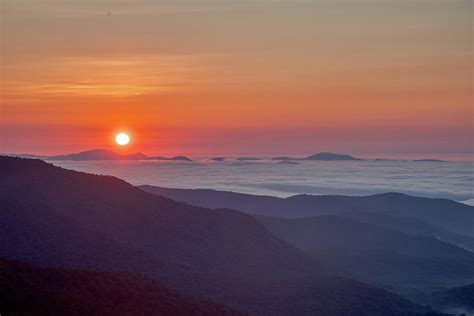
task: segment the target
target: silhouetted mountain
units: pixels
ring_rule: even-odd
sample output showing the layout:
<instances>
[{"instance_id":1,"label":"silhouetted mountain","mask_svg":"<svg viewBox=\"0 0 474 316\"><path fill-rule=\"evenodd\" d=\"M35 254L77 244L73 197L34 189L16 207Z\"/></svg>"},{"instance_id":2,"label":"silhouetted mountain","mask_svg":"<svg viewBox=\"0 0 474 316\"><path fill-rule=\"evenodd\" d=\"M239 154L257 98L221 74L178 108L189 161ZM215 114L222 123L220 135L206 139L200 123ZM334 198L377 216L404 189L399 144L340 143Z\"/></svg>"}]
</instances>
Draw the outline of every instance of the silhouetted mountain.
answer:
<instances>
[{"instance_id":1,"label":"silhouetted mountain","mask_svg":"<svg viewBox=\"0 0 474 316\"><path fill-rule=\"evenodd\" d=\"M145 154L140 153L136 153L128 155L124 155L118 154L110 150L100 149L91 150L72 154L65 155L51 156L43 157L47 160L72 160L77 161L100 160L140 160L146 158Z\"/></svg>"},{"instance_id":2,"label":"silhouetted mountain","mask_svg":"<svg viewBox=\"0 0 474 316\"><path fill-rule=\"evenodd\" d=\"M112 272L59 269L55 268L42 268L14 261L0 259L0 313L7 315L59 315L111 315L180 315L184 316L193 315L241 315L241 313L219 304L212 303L204 300L185 297L153 280L125 272Z\"/></svg>"},{"instance_id":3,"label":"silhouetted mountain","mask_svg":"<svg viewBox=\"0 0 474 316\"><path fill-rule=\"evenodd\" d=\"M214 157L212 158L211 159L211 160L221 162L227 159L224 157Z\"/></svg>"},{"instance_id":4,"label":"silhouetted mountain","mask_svg":"<svg viewBox=\"0 0 474 316\"><path fill-rule=\"evenodd\" d=\"M57 161L57 160L66 161L70 160L73 161L83 161L106 160L152 160L175 161L193 161L189 158L184 156L166 157L161 156L149 157L141 153L137 153L125 155L119 154L113 151L104 149L93 149L95 150L84 151L82 152L64 155L48 156L40 156L24 154L22 155L16 155L12 154L7 156L19 157L24 158L37 158L46 160Z\"/></svg>"},{"instance_id":5,"label":"silhouetted mountain","mask_svg":"<svg viewBox=\"0 0 474 316\"><path fill-rule=\"evenodd\" d=\"M445 162L447 161L436 159L419 159L415 160L412 161L416 162Z\"/></svg>"},{"instance_id":6,"label":"silhouetted mountain","mask_svg":"<svg viewBox=\"0 0 474 316\"><path fill-rule=\"evenodd\" d=\"M189 158L184 156L166 157L160 156L156 156L154 157L147 157L143 159L148 160L154 160L171 161L189 161L187 162L193 161Z\"/></svg>"},{"instance_id":7,"label":"silhouetted mountain","mask_svg":"<svg viewBox=\"0 0 474 316\"><path fill-rule=\"evenodd\" d=\"M322 152L307 157L302 159L307 160L321 160L326 161L345 160L360 160L362 159L355 158L352 156L345 154L337 154L326 152Z\"/></svg>"},{"instance_id":8,"label":"silhouetted mountain","mask_svg":"<svg viewBox=\"0 0 474 316\"><path fill-rule=\"evenodd\" d=\"M0 240L0 256L44 266L100 270L123 270L144 274L187 295L210 298L238 309L260 315L290 314L295 315L386 315L424 311L419 306L389 292L347 279L334 277L324 273L324 267L301 251L289 246L272 235L255 219L238 211L205 209L174 201L147 193L117 178L93 175L59 168L39 160L0 157L0 229L2 236Z\"/></svg>"},{"instance_id":9,"label":"silhouetted mountain","mask_svg":"<svg viewBox=\"0 0 474 316\"><path fill-rule=\"evenodd\" d=\"M326 161L348 161L346 160L352 161L363 160L352 156L344 154L337 154L326 152L321 152L307 157L300 158L282 157L274 157L273 160L287 161L294 160L307 160Z\"/></svg>"},{"instance_id":10,"label":"silhouetted mountain","mask_svg":"<svg viewBox=\"0 0 474 316\"><path fill-rule=\"evenodd\" d=\"M285 164L294 165L298 165L299 163L292 161L282 160L284 161L279 161L278 164Z\"/></svg>"},{"instance_id":11,"label":"silhouetted mountain","mask_svg":"<svg viewBox=\"0 0 474 316\"><path fill-rule=\"evenodd\" d=\"M357 197L353 196L324 195L320 196L310 195L297 195L287 198L281 198L202 189L175 189L150 186L139 186L146 191L195 205L211 208L228 208L237 209L247 213L266 216L291 218L302 217L309 217L317 215L363 212L370 212L402 217L409 217L419 219L434 226L463 235L474 237L474 207L446 199L438 199L415 197L398 193L388 193Z\"/></svg>"},{"instance_id":12,"label":"silhouetted mountain","mask_svg":"<svg viewBox=\"0 0 474 316\"><path fill-rule=\"evenodd\" d=\"M41 159L47 156L45 156L30 154L25 154L7 153L0 153L0 156L19 157L22 158Z\"/></svg>"},{"instance_id":13,"label":"silhouetted mountain","mask_svg":"<svg viewBox=\"0 0 474 316\"><path fill-rule=\"evenodd\" d=\"M455 287L442 291L438 291L426 296L424 300L425 303L430 305L441 311L446 313L459 314L463 313L467 315L471 315L474 314L474 284L466 285L465 286Z\"/></svg>"},{"instance_id":14,"label":"silhouetted mountain","mask_svg":"<svg viewBox=\"0 0 474 316\"><path fill-rule=\"evenodd\" d=\"M403 233L383 227L359 222L330 215L292 219L257 217L270 231L283 240L326 262L347 275L363 281L393 289L402 290L410 288L429 289L442 285L464 284L468 282L474 282L474 253L465 250L431 237Z\"/></svg>"}]
</instances>

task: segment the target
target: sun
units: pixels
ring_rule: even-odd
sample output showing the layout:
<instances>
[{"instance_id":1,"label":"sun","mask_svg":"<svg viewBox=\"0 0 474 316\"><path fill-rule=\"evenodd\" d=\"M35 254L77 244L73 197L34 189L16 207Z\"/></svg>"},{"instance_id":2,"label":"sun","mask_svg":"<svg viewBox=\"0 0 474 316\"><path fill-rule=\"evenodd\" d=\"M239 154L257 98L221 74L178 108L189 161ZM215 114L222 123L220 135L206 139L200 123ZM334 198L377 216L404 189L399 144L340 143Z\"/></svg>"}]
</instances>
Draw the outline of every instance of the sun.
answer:
<instances>
[{"instance_id":1,"label":"sun","mask_svg":"<svg viewBox=\"0 0 474 316\"><path fill-rule=\"evenodd\" d=\"M127 145L130 141L130 137L125 133L120 133L116 135L115 140L118 145L122 146Z\"/></svg>"}]
</instances>

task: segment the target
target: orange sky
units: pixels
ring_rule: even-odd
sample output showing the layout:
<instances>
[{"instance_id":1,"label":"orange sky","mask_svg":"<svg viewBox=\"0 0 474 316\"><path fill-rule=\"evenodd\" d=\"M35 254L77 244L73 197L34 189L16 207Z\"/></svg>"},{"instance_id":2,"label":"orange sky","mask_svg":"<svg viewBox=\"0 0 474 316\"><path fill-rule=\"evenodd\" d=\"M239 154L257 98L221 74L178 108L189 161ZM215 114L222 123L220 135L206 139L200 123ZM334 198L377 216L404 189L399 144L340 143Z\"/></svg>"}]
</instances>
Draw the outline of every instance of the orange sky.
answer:
<instances>
[{"instance_id":1,"label":"orange sky","mask_svg":"<svg viewBox=\"0 0 474 316\"><path fill-rule=\"evenodd\" d=\"M111 134L124 129L132 134L133 144L124 151L139 150L149 154L238 154L309 153L322 150L367 153L467 153L473 151L472 72L472 1L373 1L283 0L203 1L99 0L95 1L23 0L5 0L2 15L2 73L0 125L0 152L56 153L101 147L114 148Z\"/></svg>"}]
</instances>

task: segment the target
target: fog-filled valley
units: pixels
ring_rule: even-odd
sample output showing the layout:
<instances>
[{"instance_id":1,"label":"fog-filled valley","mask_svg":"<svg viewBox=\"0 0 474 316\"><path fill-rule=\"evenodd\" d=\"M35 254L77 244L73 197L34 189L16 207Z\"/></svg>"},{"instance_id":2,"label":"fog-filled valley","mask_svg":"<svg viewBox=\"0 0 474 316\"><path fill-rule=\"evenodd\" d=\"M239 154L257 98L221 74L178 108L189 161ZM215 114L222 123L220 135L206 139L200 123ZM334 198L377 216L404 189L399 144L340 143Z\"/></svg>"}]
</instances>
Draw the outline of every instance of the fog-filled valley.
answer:
<instances>
[{"instance_id":1,"label":"fog-filled valley","mask_svg":"<svg viewBox=\"0 0 474 316\"><path fill-rule=\"evenodd\" d=\"M114 292L115 282L139 288L127 308L141 314L159 307L151 298L156 297L172 310L177 307L167 301L180 302L179 307L194 306L217 314L248 313L254 315L422 315L444 311L445 306L431 298L431 294L474 282L474 254L472 250L473 233L468 230L474 219L471 206L451 201L412 197L394 193L363 197L308 196L286 199L204 190L180 190L148 186L135 187L115 177L94 175L59 168L40 160L9 157L0 157L0 207L2 211L0 255L4 271L18 270L27 275L27 279L7 278L0 289L4 292L29 290L32 297L46 295L52 300L59 295L54 284L49 294L34 293L41 282L38 278L58 272L57 286L74 286L75 279L85 273L86 279L99 284L113 297L121 297L128 292ZM90 296L80 293L74 297L62 297L63 308L89 300ZM0 307L24 303L20 297L3 296ZM112 304L98 300L93 303L107 310ZM122 272L132 273L122 280ZM177 314L187 314L177 309Z\"/></svg>"},{"instance_id":2,"label":"fog-filled valley","mask_svg":"<svg viewBox=\"0 0 474 316\"><path fill-rule=\"evenodd\" d=\"M439 161L382 160L314 161L309 160L297 161L293 164L281 164L270 157L217 157L225 160L213 160L214 158L189 157L193 161L80 161L56 160L50 162L61 167L92 173L116 176L135 185L151 185L174 188L214 189L224 191L283 197L287 197L298 194L316 194L367 195L390 192L396 192L425 197L444 198L467 203L474 201L474 195L472 188L474 177L472 172L474 165L473 161Z\"/></svg>"}]
</instances>

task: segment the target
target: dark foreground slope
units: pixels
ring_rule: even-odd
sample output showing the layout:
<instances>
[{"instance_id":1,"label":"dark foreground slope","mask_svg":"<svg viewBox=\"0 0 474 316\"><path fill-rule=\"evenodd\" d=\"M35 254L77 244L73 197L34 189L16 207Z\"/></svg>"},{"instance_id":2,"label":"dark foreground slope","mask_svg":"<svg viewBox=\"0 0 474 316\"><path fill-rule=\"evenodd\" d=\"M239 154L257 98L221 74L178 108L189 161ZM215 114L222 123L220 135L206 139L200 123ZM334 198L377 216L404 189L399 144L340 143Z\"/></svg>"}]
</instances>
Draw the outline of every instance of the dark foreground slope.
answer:
<instances>
[{"instance_id":1,"label":"dark foreground slope","mask_svg":"<svg viewBox=\"0 0 474 316\"><path fill-rule=\"evenodd\" d=\"M0 314L5 315L47 315L51 316L70 315L158 315L166 316L171 315L181 316L196 315L240 315L242 314L222 305L216 304L203 300L193 299L179 295L176 291L165 288L156 281L125 272L119 273L51 268L42 268L18 262L0 259Z\"/></svg>"},{"instance_id":2,"label":"dark foreground slope","mask_svg":"<svg viewBox=\"0 0 474 316\"><path fill-rule=\"evenodd\" d=\"M2 234L0 241L0 257L24 261L42 266L108 270L126 270L158 279L165 286L174 288L185 295L200 296L228 304L236 309L260 315L386 315L423 311L419 307L394 294L350 280L332 277L323 272L323 267L301 251L289 246L272 235L256 219L237 211L203 209L147 193L117 178L93 175L62 169L38 160L0 157L0 230Z\"/></svg>"},{"instance_id":3,"label":"dark foreground slope","mask_svg":"<svg viewBox=\"0 0 474 316\"><path fill-rule=\"evenodd\" d=\"M417 218L427 223L456 233L474 237L474 207L446 199L437 199L416 197L398 193L389 193L358 197L348 196L330 196L298 195L287 198L270 197L202 189L194 190L165 188L150 186L139 186L145 191L200 206L212 208L230 208L253 214L275 217L284 217L288 218L305 217L326 214L334 214L352 212L369 212L385 214L396 216Z\"/></svg>"}]
</instances>

